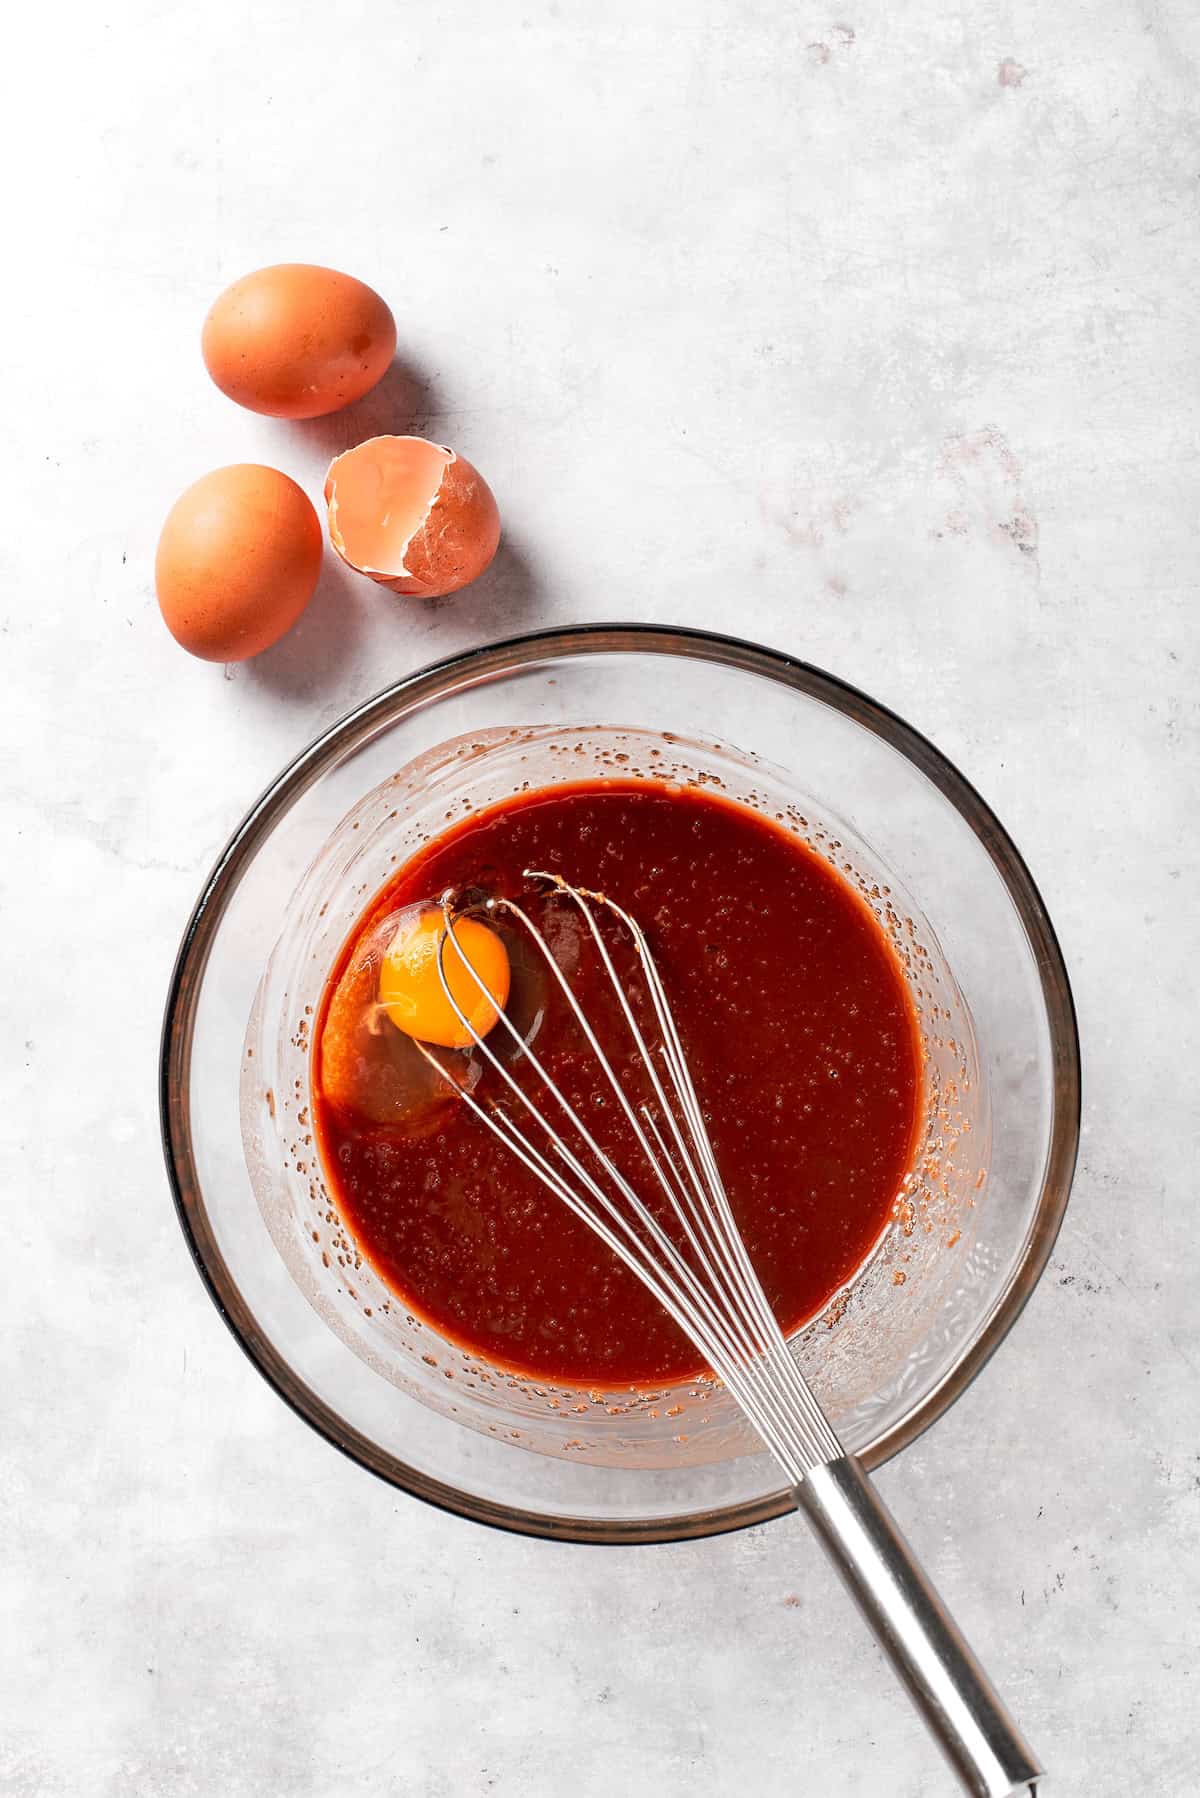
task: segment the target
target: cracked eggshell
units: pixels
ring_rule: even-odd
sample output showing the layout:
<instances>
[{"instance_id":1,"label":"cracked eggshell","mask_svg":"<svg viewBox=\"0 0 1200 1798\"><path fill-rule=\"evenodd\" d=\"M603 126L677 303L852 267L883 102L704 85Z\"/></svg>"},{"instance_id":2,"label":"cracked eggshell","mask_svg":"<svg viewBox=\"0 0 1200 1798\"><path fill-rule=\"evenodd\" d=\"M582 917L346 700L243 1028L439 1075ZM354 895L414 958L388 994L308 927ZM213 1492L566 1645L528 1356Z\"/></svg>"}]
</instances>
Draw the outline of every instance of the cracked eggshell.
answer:
<instances>
[{"instance_id":1,"label":"cracked eggshell","mask_svg":"<svg viewBox=\"0 0 1200 1798\"><path fill-rule=\"evenodd\" d=\"M502 531L497 504L486 482L471 463L447 447L409 436L381 436L365 441L333 460L325 484L330 539L337 553L351 567L399 594L435 599L460 590L483 573L494 557Z\"/></svg>"}]
</instances>

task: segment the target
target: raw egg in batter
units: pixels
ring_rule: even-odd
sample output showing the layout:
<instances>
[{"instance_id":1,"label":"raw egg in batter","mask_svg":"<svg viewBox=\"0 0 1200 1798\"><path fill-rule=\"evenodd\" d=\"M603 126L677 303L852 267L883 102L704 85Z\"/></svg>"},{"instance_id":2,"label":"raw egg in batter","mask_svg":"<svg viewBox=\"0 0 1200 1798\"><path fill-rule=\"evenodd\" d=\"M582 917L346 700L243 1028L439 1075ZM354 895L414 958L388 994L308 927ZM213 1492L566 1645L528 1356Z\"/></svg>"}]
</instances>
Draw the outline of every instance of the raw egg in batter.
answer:
<instances>
[{"instance_id":1,"label":"raw egg in batter","mask_svg":"<svg viewBox=\"0 0 1200 1798\"><path fill-rule=\"evenodd\" d=\"M378 993L386 1014L402 1033L419 1041L453 1049L465 1048L491 1030L508 1000L510 980L509 957L499 937L482 920L460 917L448 933L440 909L414 907L396 930L383 954ZM439 965L439 953L450 996L443 987Z\"/></svg>"}]
</instances>

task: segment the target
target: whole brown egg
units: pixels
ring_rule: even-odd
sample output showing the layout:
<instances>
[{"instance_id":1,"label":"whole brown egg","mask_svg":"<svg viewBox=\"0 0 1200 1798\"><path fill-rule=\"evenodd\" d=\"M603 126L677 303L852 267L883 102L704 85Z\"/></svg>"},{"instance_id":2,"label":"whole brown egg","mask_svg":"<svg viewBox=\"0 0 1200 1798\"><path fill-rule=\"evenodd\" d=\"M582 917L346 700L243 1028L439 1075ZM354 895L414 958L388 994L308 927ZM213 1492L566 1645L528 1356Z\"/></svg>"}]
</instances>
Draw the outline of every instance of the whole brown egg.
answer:
<instances>
[{"instance_id":1,"label":"whole brown egg","mask_svg":"<svg viewBox=\"0 0 1200 1798\"><path fill-rule=\"evenodd\" d=\"M316 588L323 557L323 534L315 509L302 489L279 470L256 464L238 464L211 471L186 490L168 514L157 547L155 578L160 610L170 632L187 651L206 660L227 663L254 656L278 640L300 617Z\"/></svg>"},{"instance_id":2,"label":"whole brown egg","mask_svg":"<svg viewBox=\"0 0 1200 1798\"><path fill-rule=\"evenodd\" d=\"M382 379L396 348L396 326L390 309L376 292L353 277L316 265L285 263L264 268L237 280L218 297L206 318L202 333L202 354L211 378L227 396L253 412L301 420L327 414L358 400Z\"/></svg>"}]
</instances>

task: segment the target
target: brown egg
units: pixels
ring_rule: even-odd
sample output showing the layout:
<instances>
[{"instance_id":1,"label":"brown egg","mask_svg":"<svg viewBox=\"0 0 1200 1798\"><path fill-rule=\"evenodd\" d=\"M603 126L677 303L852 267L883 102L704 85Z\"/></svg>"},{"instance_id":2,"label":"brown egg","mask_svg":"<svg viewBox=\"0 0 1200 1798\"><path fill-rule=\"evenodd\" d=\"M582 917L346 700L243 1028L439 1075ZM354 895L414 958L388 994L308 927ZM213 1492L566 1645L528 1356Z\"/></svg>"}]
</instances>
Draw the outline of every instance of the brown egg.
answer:
<instances>
[{"instance_id":1,"label":"brown egg","mask_svg":"<svg viewBox=\"0 0 1200 1798\"><path fill-rule=\"evenodd\" d=\"M500 519L496 502L485 480L467 460L445 447L411 436L382 436L368 440L333 460L325 482L330 538L335 550L349 565L398 593L434 598L453 593L475 579L489 566L500 540Z\"/></svg>"},{"instance_id":2,"label":"brown egg","mask_svg":"<svg viewBox=\"0 0 1200 1798\"><path fill-rule=\"evenodd\" d=\"M254 656L278 640L300 617L318 584L324 543L317 513L302 489L280 471L260 465L238 464L212 471L186 490L169 513L158 543L155 576L159 606L169 631L187 651L208 661L231 662Z\"/></svg>"},{"instance_id":3,"label":"brown egg","mask_svg":"<svg viewBox=\"0 0 1200 1798\"><path fill-rule=\"evenodd\" d=\"M377 293L353 277L312 264L279 264L251 273L224 290L211 308L202 331L202 352L210 377L227 396L254 412L299 420L324 415L356 401L376 385L389 366L396 347L396 329L391 310Z\"/></svg>"}]
</instances>

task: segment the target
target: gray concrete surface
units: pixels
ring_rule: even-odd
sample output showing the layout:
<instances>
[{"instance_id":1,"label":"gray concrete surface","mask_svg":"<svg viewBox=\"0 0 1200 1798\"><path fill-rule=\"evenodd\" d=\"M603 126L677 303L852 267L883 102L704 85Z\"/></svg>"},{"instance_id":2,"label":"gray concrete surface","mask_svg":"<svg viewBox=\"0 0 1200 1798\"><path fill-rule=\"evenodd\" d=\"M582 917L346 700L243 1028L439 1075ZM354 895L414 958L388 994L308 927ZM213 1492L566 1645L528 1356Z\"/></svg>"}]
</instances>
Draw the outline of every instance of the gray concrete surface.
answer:
<instances>
[{"instance_id":1,"label":"gray concrete surface","mask_svg":"<svg viewBox=\"0 0 1200 1798\"><path fill-rule=\"evenodd\" d=\"M1068 1795L1200 1790L1200 1421L1196 1227L1197 527L1198 11L1184 0L785 5L746 0L585 8L559 0L175 6L71 1L8 21L1 115L8 271L3 283L5 525L0 541L3 1282L0 1789L9 1798L560 1798L943 1794L950 1782L797 1523L704 1544L613 1554L494 1537L399 1497L339 1458L284 1409L247 1365L201 1291L172 1217L157 1146L154 1081L159 1008L179 929L214 853L250 798L315 730L388 679L450 649L527 626L621 615L735 629L833 667L927 730L982 788L1023 846L1061 931L1079 1000L1088 1086L1077 1193L1051 1269L1007 1347L944 1422L881 1477L926 1555ZM259 664L224 671L187 660L162 631L151 590L155 536L178 489L213 464L279 459L316 492L329 451L399 412L478 461L499 493L509 537L493 573L460 600L429 610L392 601L330 567L305 622ZM370 279L394 304L409 373L352 420L288 427L237 412L205 381L197 329L214 292L245 269L288 257L330 262Z\"/></svg>"}]
</instances>

